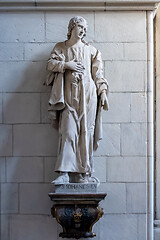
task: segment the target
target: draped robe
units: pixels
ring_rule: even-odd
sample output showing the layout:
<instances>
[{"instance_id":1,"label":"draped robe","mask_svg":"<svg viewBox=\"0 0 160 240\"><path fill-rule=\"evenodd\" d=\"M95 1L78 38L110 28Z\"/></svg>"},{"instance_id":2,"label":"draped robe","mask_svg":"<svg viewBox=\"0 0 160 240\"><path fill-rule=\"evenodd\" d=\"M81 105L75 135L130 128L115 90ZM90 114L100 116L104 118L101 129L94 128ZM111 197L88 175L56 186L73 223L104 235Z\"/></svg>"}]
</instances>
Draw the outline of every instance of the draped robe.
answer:
<instances>
[{"instance_id":1,"label":"draped robe","mask_svg":"<svg viewBox=\"0 0 160 240\"><path fill-rule=\"evenodd\" d=\"M50 55L47 65L47 69L49 70L48 76L46 82L47 85L52 85L51 95L49 101L49 117L55 127L58 120L59 142L57 161L55 171L61 172L91 173L94 171L93 162L93 150L97 149L99 139L101 139L101 126L102 122L101 117L101 104L99 100L101 93L105 91L107 94L108 88L108 84L106 80L103 76L103 70L101 56L100 52L90 45L85 44L81 47L70 47L66 46L66 42L61 42L56 44ZM81 62L85 68L84 73L80 74L74 71L68 70L64 68L64 63L73 60ZM107 110L106 106L102 107Z\"/></svg>"}]
</instances>

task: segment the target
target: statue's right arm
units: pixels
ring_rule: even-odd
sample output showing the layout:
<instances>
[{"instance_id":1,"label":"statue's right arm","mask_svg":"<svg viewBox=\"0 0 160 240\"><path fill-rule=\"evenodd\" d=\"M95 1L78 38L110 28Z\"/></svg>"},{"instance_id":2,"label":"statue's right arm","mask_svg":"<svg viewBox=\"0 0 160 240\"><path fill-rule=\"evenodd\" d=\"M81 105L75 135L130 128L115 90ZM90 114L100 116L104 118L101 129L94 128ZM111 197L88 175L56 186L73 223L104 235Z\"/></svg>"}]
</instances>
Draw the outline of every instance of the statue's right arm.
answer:
<instances>
[{"instance_id":1,"label":"statue's right arm","mask_svg":"<svg viewBox=\"0 0 160 240\"><path fill-rule=\"evenodd\" d=\"M79 73L83 73L85 68L84 67L82 64L82 63L75 61L75 59L72 60L68 62L65 62L65 66L64 64L65 69L78 72Z\"/></svg>"},{"instance_id":2,"label":"statue's right arm","mask_svg":"<svg viewBox=\"0 0 160 240\"><path fill-rule=\"evenodd\" d=\"M63 61L59 61L51 58L51 59L48 60L47 66L47 70L54 72L64 73L65 69L64 66L64 62Z\"/></svg>"},{"instance_id":3,"label":"statue's right arm","mask_svg":"<svg viewBox=\"0 0 160 240\"><path fill-rule=\"evenodd\" d=\"M85 68L84 67L82 63L77 61L74 59L70 61L66 62L65 59L65 55L63 53L63 43L57 43L52 51L50 55L50 57L47 64L47 70L54 72L57 72L64 73L66 69L67 70L75 71L79 73L83 73Z\"/></svg>"},{"instance_id":4,"label":"statue's right arm","mask_svg":"<svg viewBox=\"0 0 160 240\"><path fill-rule=\"evenodd\" d=\"M63 73L65 70L65 66L64 68L65 62L65 55L63 53L63 46L62 44L64 43L57 43L53 49L48 60L47 65L47 70L51 71L52 72L56 72Z\"/></svg>"}]
</instances>

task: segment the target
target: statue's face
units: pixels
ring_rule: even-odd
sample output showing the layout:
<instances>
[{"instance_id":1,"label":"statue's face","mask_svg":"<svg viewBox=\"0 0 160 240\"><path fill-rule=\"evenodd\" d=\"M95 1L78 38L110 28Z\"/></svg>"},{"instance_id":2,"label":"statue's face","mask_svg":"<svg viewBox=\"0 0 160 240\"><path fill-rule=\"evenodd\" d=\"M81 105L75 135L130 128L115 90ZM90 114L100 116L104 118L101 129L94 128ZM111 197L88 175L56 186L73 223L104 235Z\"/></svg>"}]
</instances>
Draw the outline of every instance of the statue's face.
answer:
<instances>
[{"instance_id":1,"label":"statue's face","mask_svg":"<svg viewBox=\"0 0 160 240\"><path fill-rule=\"evenodd\" d=\"M82 39L83 38L85 34L87 29L87 25L85 23L81 22L79 23L77 23L73 29L72 32L73 36L77 38Z\"/></svg>"}]
</instances>

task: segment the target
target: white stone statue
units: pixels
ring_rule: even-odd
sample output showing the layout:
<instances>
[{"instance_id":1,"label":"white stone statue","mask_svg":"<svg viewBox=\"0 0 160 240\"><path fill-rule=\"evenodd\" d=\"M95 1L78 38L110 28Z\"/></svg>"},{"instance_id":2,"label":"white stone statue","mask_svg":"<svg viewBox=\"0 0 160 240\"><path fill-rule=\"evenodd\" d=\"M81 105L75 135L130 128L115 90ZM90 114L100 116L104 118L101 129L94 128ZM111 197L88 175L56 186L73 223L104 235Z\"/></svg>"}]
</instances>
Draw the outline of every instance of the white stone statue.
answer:
<instances>
[{"instance_id":1,"label":"white stone statue","mask_svg":"<svg viewBox=\"0 0 160 240\"><path fill-rule=\"evenodd\" d=\"M106 80L103 76L102 62L100 52L83 40L87 31L87 22L83 17L77 16L70 20L68 28L67 41L57 43L51 53L47 65L49 72L47 77L46 84L52 86L51 95L49 101L49 117L53 126L58 128L59 134L59 143L57 161L55 171L60 173L60 176L52 183L59 184L71 182L86 183L99 181L95 178L91 176L94 171L93 162L93 150L96 150L98 146L98 142L101 138L102 132L102 128L101 109L108 110L108 101L107 97L108 89L108 84Z\"/></svg>"}]
</instances>

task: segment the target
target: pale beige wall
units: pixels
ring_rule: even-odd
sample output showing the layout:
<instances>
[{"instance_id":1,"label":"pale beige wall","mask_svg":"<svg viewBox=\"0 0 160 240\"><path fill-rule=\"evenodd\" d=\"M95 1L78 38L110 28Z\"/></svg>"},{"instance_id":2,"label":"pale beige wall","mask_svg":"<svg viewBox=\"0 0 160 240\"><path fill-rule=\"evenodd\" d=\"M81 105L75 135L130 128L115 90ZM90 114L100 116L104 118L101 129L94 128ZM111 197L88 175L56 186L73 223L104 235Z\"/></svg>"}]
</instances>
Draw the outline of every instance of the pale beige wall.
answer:
<instances>
[{"instance_id":1,"label":"pale beige wall","mask_svg":"<svg viewBox=\"0 0 160 240\"><path fill-rule=\"evenodd\" d=\"M108 196L102 204L104 208L105 216L94 226L97 234L96 240L146 240L146 196L147 128L147 52L146 11L100 12L36 12L32 12L8 12L0 14L0 102L0 133L1 199L1 240L8 240L51 240L57 240L60 229L50 215L51 204L47 194L53 189L49 182L55 177L53 169L56 160L57 142L57 133L51 127L47 118L47 103L50 89L42 85L46 76L46 60L56 41L63 41L66 37L68 21L72 16L81 15L87 19L89 25L87 39L92 44L101 51L104 65L104 73L109 82L110 88L110 109L108 113L103 113L103 120L104 138L100 145L99 149L95 154L96 176L100 178L101 183L100 190L107 192Z\"/></svg>"}]
</instances>

